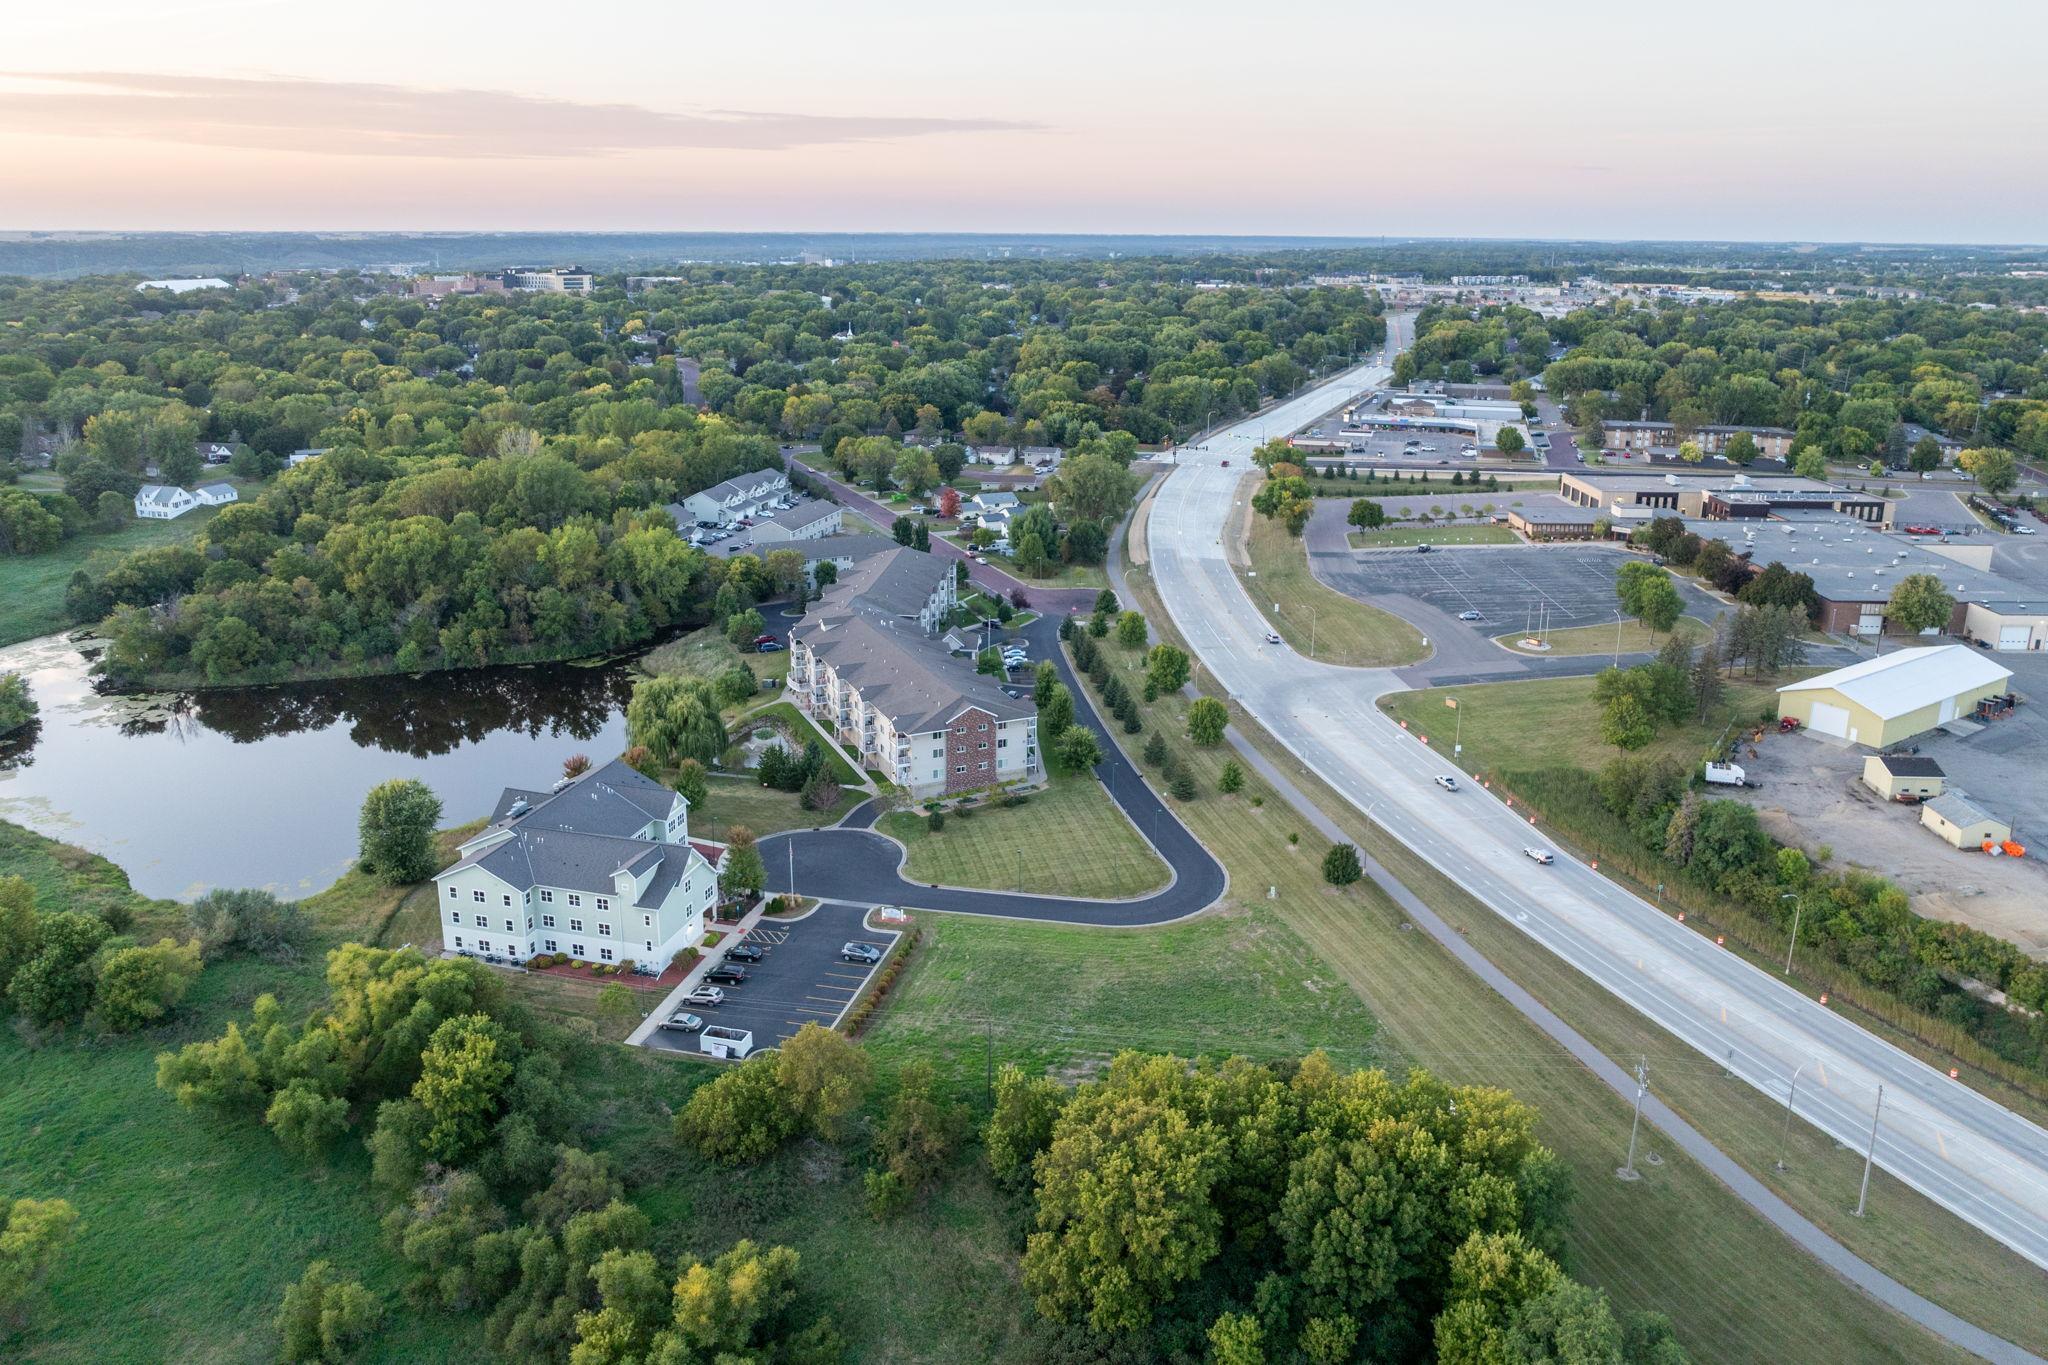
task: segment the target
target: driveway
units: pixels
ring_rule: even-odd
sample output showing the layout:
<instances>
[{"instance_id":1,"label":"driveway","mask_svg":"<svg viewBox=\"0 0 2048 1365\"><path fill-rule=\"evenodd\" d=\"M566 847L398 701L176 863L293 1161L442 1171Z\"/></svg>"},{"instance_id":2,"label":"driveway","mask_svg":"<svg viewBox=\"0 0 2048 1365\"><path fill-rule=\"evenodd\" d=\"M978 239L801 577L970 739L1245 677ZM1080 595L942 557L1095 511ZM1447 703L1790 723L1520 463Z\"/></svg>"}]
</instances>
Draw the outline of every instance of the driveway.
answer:
<instances>
[{"instance_id":1,"label":"driveway","mask_svg":"<svg viewBox=\"0 0 2048 1365\"><path fill-rule=\"evenodd\" d=\"M827 901L805 917L787 922L765 917L743 939L767 950L762 963L749 965L745 984L724 986L725 1004L713 1007L680 1006L710 1023L753 1032L755 1050L780 1045L808 1022L834 1027L864 986L876 968L840 961L840 947L849 940L873 943L886 952L898 936L897 931L878 932L864 928L865 907ZM700 1051L698 1036L657 1029L644 1042L649 1048L694 1054Z\"/></svg>"},{"instance_id":2,"label":"driveway","mask_svg":"<svg viewBox=\"0 0 2048 1365\"><path fill-rule=\"evenodd\" d=\"M885 806L879 799L861 805L831 829L789 832L763 837L760 842L770 893L795 891L864 904L893 904L920 909L1101 926L1139 926L1161 924L1196 914L1216 903L1228 888L1224 868L1163 803L1110 736L1058 644L1056 618L1042 617L1021 632L1031 642L1033 658L1053 660L1074 697L1076 721L1096 731L1105 758L1095 771L1113 800L1169 866L1174 877L1167 887L1150 895L1130 900L1098 900L936 886L908 881L899 872L906 855L901 846L870 828ZM1046 857L1060 857L1059 850L1045 850Z\"/></svg>"}]
</instances>

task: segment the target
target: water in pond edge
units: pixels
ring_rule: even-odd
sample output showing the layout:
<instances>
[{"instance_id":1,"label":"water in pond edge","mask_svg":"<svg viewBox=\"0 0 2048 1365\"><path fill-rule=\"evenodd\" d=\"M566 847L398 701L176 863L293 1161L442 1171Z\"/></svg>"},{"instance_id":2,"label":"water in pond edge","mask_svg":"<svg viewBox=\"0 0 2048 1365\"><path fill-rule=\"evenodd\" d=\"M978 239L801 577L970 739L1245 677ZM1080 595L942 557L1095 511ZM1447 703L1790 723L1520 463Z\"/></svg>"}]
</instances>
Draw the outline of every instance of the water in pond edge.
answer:
<instances>
[{"instance_id":1,"label":"water in pond edge","mask_svg":"<svg viewBox=\"0 0 2048 1365\"><path fill-rule=\"evenodd\" d=\"M23 673L42 712L33 729L0 742L0 817L101 854L125 868L138 892L186 900L217 886L253 886L295 898L323 890L348 869L357 849L357 816L364 793L389 777L418 777L441 796L446 825L485 816L504 785L544 786L558 776L563 759L582 751L600 762L624 748L624 708L632 685L628 660L593 666L549 664L193 693L102 697L90 687L90 660L66 636L49 636L0 649L0 672Z\"/></svg>"}]
</instances>

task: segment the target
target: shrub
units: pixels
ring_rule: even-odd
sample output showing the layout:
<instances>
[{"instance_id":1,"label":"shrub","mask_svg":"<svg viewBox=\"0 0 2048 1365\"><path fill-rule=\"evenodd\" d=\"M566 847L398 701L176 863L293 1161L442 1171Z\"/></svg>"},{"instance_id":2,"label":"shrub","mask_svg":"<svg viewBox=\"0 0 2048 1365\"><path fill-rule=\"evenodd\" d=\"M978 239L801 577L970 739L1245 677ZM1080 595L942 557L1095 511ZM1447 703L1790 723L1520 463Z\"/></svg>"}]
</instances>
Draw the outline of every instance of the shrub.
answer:
<instances>
[{"instance_id":1,"label":"shrub","mask_svg":"<svg viewBox=\"0 0 2048 1365\"><path fill-rule=\"evenodd\" d=\"M1172 796L1180 801L1191 801L1197 796L1197 786L1193 777L1185 772L1180 772L1171 779L1169 789Z\"/></svg>"},{"instance_id":2,"label":"shrub","mask_svg":"<svg viewBox=\"0 0 2048 1365\"><path fill-rule=\"evenodd\" d=\"M946 818L944 812L935 810L928 813L926 822L928 831L935 834L940 833L944 827Z\"/></svg>"},{"instance_id":3,"label":"shrub","mask_svg":"<svg viewBox=\"0 0 2048 1365\"><path fill-rule=\"evenodd\" d=\"M1166 742L1161 735L1154 733L1144 747L1142 754L1144 761L1155 766L1162 766L1168 761L1169 753Z\"/></svg>"},{"instance_id":4,"label":"shrub","mask_svg":"<svg viewBox=\"0 0 2048 1365\"><path fill-rule=\"evenodd\" d=\"M1350 885L1358 881L1363 873L1357 848L1349 843L1340 843L1332 846L1323 859L1322 872L1325 881L1331 885L1340 887Z\"/></svg>"}]
</instances>

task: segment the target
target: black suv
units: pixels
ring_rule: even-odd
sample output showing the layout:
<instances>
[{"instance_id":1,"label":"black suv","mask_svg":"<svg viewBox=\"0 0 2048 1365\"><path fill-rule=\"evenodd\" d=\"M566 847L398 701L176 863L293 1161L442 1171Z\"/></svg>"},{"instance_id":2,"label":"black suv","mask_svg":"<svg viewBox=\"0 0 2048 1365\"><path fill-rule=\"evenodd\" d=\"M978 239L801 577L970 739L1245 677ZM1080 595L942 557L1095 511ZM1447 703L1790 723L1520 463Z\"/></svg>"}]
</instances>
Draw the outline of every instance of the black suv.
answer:
<instances>
[{"instance_id":1,"label":"black suv","mask_svg":"<svg viewBox=\"0 0 2048 1365\"><path fill-rule=\"evenodd\" d=\"M722 962L707 972L704 979L710 982L735 985L743 983L748 975L745 967L732 962Z\"/></svg>"}]
</instances>

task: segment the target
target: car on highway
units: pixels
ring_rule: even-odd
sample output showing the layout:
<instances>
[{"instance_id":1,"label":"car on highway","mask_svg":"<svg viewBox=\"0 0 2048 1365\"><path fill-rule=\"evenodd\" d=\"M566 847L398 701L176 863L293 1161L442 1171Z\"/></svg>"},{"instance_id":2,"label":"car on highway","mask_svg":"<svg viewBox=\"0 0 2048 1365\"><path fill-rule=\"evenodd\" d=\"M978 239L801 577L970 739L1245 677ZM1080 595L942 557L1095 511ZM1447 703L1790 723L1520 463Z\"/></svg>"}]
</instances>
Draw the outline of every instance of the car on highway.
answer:
<instances>
[{"instance_id":1,"label":"car on highway","mask_svg":"<svg viewBox=\"0 0 2048 1365\"><path fill-rule=\"evenodd\" d=\"M1554 861L1554 855L1546 850L1533 847L1524 847L1522 851L1526 857L1541 865L1551 865Z\"/></svg>"},{"instance_id":2,"label":"car on highway","mask_svg":"<svg viewBox=\"0 0 2048 1365\"><path fill-rule=\"evenodd\" d=\"M684 1004L700 1007L715 1007L723 1004L725 997L724 991L716 986L701 986L692 990L684 999Z\"/></svg>"},{"instance_id":3,"label":"car on highway","mask_svg":"<svg viewBox=\"0 0 2048 1365\"><path fill-rule=\"evenodd\" d=\"M1220 466L1226 468L1230 466L1230 462L1227 458L1220 461Z\"/></svg>"},{"instance_id":4,"label":"car on highway","mask_svg":"<svg viewBox=\"0 0 2048 1365\"><path fill-rule=\"evenodd\" d=\"M745 966L735 963L722 961L706 973L705 980L723 985L739 985L745 982L748 974Z\"/></svg>"},{"instance_id":5,"label":"car on highway","mask_svg":"<svg viewBox=\"0 0 2048 1365\"><path fill-rule=\"evenodd\" d=\"M1476 610L1468 610L1458 613L1458 619L1462 621L1473 622L1481 621L1484 619L1482 613Z\"/></svg>"},{"instance_id":6,"label":"car on highway","mask_svg":"<svg viewBox=\"0 0 2048 1365\"><path fill-rule=\"evenodd\" d=\"M701 1031L704 1026L704 1020L698 1015L679 1009L658 1023L657 1027L662 1030L693 1034Z\"/></svg>"},{"instance_id":7,"label":"car on highway","mask_svg":"<svg viewBox=\"0 0 2048 1365\"><path fill-rule=\"evenodd\" d=\"M1456 791L1460 788L1455 776L1446 774L1438 774L1433 779L1435 785L1447 791Z\"/></svg>"},{"instance_id":8,"label":"car on highway","mask_svg":"<svg viewBox=\"0 0 2048 1365\"><path fill-rule=\"evenodd\" d=\"M755 943L741 942L731 947L724 956L726 961L747 964L758 963L764 960L766 955L764 949Z\"/></svg>"},{"instance_id":9,"label":"car on highway","mask_svg":"<svg viewBox=\"0 0 2048 1365\"><path fill-rule=\"evenodd\" d=\"M1264 636L1265 642L1269 644L1278 644L1282 643L1282 638L1276 631L1268 630Z\"/></svg>"},{"instance_id":10,"label":"car on highway","mask_svg":"<svg viewBox=\"0 0 2048 1365\"><path fill-rule=\"evenodd\" d=\"M873 944L858 942L843 943L840 955L842 961L872 966L880 962L883 956L882 949Z\"/></svg>"},{"instance_id":11,"label":"car on highway","mask_svg":"<svg viewBox=\"0 0 2048 1365\"><path fill-rule=\"evenodd\" d=\"M1425 554L1430 552L1432 548L1428 543L1422 543L1417 546L1417 553L1421 554Z\"/></svg>"}]
</instances>

